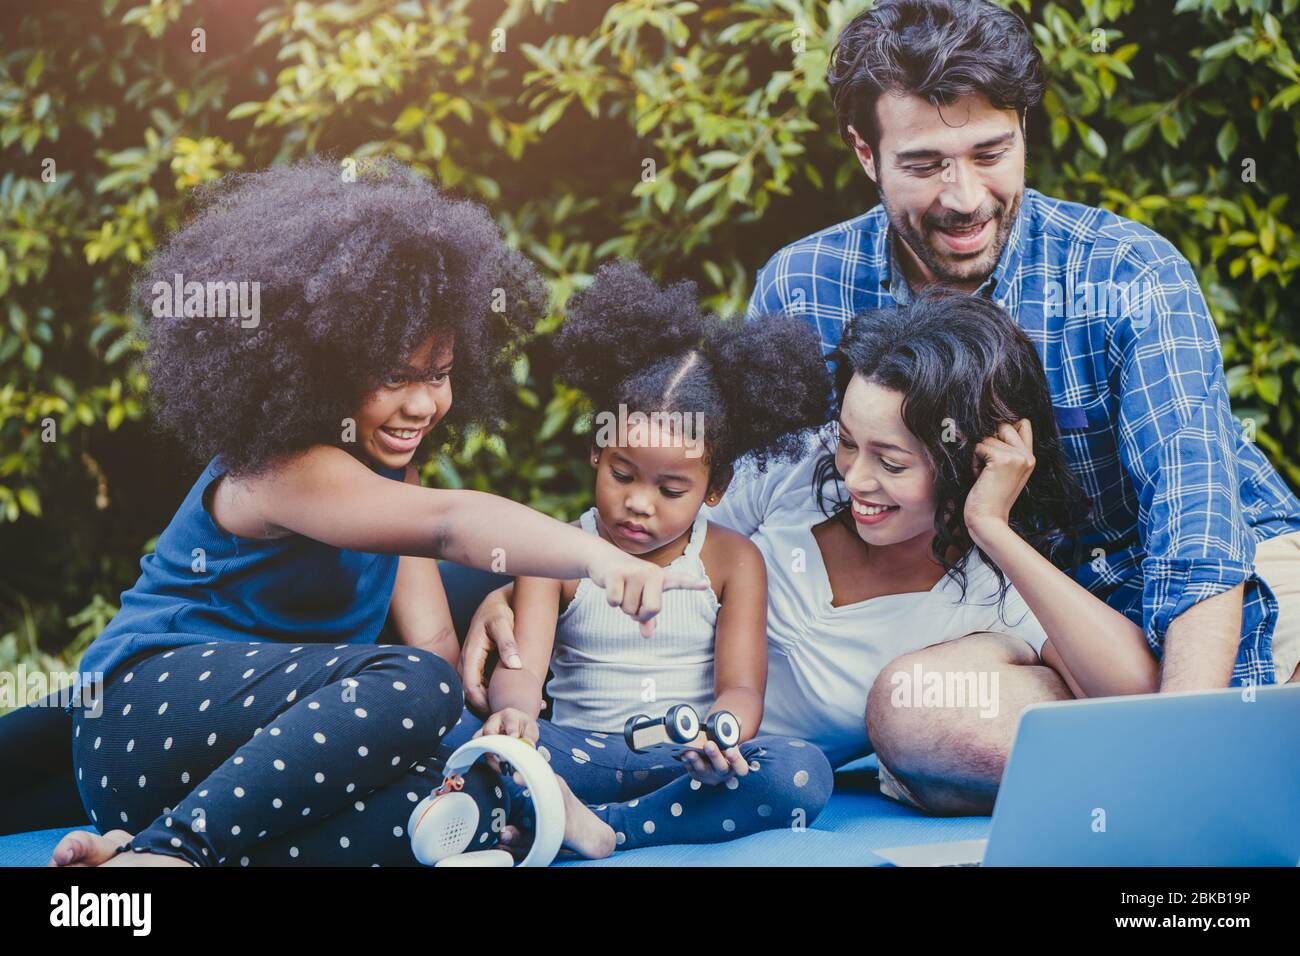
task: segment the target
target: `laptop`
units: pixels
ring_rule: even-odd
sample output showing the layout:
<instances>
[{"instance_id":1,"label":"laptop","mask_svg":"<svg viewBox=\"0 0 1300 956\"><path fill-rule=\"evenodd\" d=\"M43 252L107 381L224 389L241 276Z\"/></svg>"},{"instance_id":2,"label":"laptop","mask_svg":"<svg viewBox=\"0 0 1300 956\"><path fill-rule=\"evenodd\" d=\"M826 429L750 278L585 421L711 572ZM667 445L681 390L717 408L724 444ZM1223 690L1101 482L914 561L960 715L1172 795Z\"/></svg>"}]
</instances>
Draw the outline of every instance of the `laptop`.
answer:
<instances>
[{"instance_id":1,"label":"laptop","mask_svg":"<svg viewBox=\"0 0 1300 956\"><path fill-rule=\"evenodd\" d=\"M1300 684L1055 702L1033 705L1024 711L996 800L988 839L887 848L874 852L898 866L1300 866Z\"/></svg>"}]
</instances>

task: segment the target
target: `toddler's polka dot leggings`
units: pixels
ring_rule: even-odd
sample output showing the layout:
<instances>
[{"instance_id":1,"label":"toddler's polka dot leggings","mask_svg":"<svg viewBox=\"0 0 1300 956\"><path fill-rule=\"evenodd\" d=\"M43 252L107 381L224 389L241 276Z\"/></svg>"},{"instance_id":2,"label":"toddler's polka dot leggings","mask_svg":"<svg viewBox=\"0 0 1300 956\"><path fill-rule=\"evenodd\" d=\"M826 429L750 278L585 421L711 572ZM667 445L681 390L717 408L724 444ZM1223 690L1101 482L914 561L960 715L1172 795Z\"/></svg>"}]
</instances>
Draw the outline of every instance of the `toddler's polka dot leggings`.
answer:
<instances>
[{"instance_id":1,"label":"toddler's polka dot leggings","mask_svg":"<svg viewBox=\"0 0 1300 956\"><path fill-rule=\"evenodd\" d=\"M704 784L689 777L681 763L660 749L636 754L626 746L622 734L585 731L539 719L538 750L556 773L562 776L576 795L615 830L618 850L660 845L721 842L772 829L810 827L826 804L833 790L833 769L820 749L804 740L774 735L760 735L738 745L749 766L749 774L718 784ZM448 737L447 746L454 747L468 739L482 723L468 710ZM531 805L516 798L517 816L509 821L529 828ZM519 796L517 784L507 779L507 794Z\"/></svg>"},{"instance_id":2,"label":"toddler's polka dot leggings","mask_svg":"<svg viewBox=\"0 0 1300 956\"><path fill-rule=\"evenodd\" d=\"M120 828L136 834L124 850L178 856L196 865L416 865L405 828L412 808L441 782L441 770L451 753L442 740L462 714L462 687L453 667L427 651L396 645L339 645L215 642L138 655L114 670L103 688L100 716L74 711L73 764L83 805L101 832ZM509 797L498 775L479 761L466 777L465 789L480 805L480 824L472 845L490 845L509 812Z\"/></svg>"}]
</instances>

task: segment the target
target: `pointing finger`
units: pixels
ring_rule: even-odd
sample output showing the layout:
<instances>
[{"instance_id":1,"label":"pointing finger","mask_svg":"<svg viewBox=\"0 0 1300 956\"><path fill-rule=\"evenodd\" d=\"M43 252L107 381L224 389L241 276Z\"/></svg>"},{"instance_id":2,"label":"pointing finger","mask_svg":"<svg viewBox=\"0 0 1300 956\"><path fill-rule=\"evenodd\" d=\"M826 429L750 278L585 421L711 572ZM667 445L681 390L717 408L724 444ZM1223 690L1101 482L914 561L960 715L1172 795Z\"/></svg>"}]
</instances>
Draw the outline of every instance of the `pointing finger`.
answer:
<instances>
[{"instance_id":1,"label":"pointing finger","mask_svg":"<svg viewBox=\"0 0 1300 956\"><path fill-rule=\"evenodd\" d=\"M699 576L679 571L669 571L664 574L662 589L667 590L682 589L701 590L709 587L709 582Z\"/></svg>"}]
</instances>

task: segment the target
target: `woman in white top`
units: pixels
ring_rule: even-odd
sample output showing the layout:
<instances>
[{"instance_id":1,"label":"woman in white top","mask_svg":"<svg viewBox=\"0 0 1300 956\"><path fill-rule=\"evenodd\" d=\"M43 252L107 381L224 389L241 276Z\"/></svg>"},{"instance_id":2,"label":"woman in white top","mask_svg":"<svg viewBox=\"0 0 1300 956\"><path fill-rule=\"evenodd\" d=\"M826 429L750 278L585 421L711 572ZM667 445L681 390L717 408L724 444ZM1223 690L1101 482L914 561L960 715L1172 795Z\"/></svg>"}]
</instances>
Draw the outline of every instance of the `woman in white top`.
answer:
<instances>
[{"instance_id":1,"label":"woman in white top","mask_svg":"<svg viewBox=\"0 0 1300 956\"><path fill-rule=\"evenodd\" d=\"M831 519L822 511L815 483L818 466L836 453L838 427L832 422L808 443L806 456L797 463L769 465L766 474L739 471L720 504L708 511L709 520L748 535L762 553L768 570L768 673L762 732L801 737L820 747L835 767L872 752L862 715L874 679L888 663L909 651L976 632L1000 631L1022 637L1037 653L1048 637L1013 587L999 606L1000 586L991 568L977 558L969 562L965 597L957 579L938 570L937 581L926 575L911 589L895 593L852 590L852 581L834 588L824 554L841 551L851 530L837 524L849 516L847 507ZM843 495L842 483L826 490Z\"/></svg>"},{"instance_id":2,"label":"woman in white top","mask_svg":"<svg viewBox=\"0 0 1300 956\"><path fill-rule=\"evenodd\" d=\"M903 308L866 313L851 322L834 354L838 414L798 464L772 466L760 477L741 469L709 518L752 536L767 564L769 672L761 733L791 734L818 744L835 765L876 750L881 760L882 791L933 812L988 812L1019 714L1029 702L1073 696L1101 696L1154 690L1157 670L1139 627L1084 590L1044 555L1066 562L1067 530L1087 509L1061 450L1043 370L1033 346L999 307L981 298L934 287ZM499 590L486 600L469 632L462 664L469 700L479 695L481 659L489 628L505 662L510 658L509 615ZM967 675L960 667L962 645L992 641L1004 645L1003 667ZM930 674L913 666L919 651L945 666ZM948 780L944 772L959 765L967 776Z\"/></svg>"}]
</instances>

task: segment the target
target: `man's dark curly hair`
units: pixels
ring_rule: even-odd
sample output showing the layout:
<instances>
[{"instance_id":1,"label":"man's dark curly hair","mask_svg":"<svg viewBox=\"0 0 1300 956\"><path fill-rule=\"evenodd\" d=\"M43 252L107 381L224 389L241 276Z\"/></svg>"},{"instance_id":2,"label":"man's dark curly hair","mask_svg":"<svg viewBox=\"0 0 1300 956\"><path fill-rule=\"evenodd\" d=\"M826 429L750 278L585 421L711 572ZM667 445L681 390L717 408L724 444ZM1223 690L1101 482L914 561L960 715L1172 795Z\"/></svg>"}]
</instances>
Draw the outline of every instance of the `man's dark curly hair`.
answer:
<instances>
[{"instance_id":1,"label":"man's dark curly hair","mask_svg":"<svg viewBox=\"0 0 1300 956\"><path fill-rule=\"evenodd\" d=\"M529 262L508 247L488 214L477 204L447 197L408 168L391 160L366 164L348 181L339 165L315 157L301 163L228 176L200 191L198 213L166 242L137 278L135 292L146 319L147 365L160 423L178 436L201 461L219 455L233 473L259 473L282 456L322 443L343 446L344 421L428 336L454 337L454 402L444 421L453 440L466 425L497 418L508 350L520 331L531 328L544 306L543 286ZM184 282L259 283L260 323L247 329L240 317L185 316L153 317L154 283L170 284L178 273ZM421 449L426 455L440 443L426 441Z\"/></svg>"},{"instance_id":2,"label":"man's dark curly hair","mask_svg":"<svg viewBox=\"0 0 1300 956\"><path fill-rule=\"evenodd\" d=\"M1091 506L1065 457L1044 371L1034 346L1004 310L986 298L939 286L929 286L907 306L869 311L852 318L832 355L837 405L841 409L850 382L856 375L903 395L901 414L905 425L925 450L935 477L934 558L966 589L963 559L974 544L962 518L967 497L976 480L974 448L982 439L995 434L998 424L1030 420L1036 468L1010 511L1010 527L1046 556L1064 559L1071 551L1056 551L1072 544L1071 567L1078 564L1078 531ZM822 511L855 529L848 505L835 482L841 482L833 449L823 452L813 481ZM1003 596L1007 588L1002 572L982 550L979 557L993 570ZM955 564L947 555L953 549L962 556Z\"/></svg>"},{"instance_id":3,"label":"man's dark curly hair","mask_svg":"<svg viewBox=\"0 0 1300 956\"><path fill-rule=\"evenodd\" d=\"M842 31L830 58L827 75L841 136L848 145L854 145L847 128L850 124L877 154L880 137L876 114L876 101L884 94L911 94L942 108L964 95L981 94L997 109L1013 109L1020 115L1040 101L1046 84L1042 59L1022 18L985 0L879 0L871 9L855 17Z\"/></svg>"},{"instance_id":4,"label":"man's dark curly hair","mask_svg":"<svg viewBox=\"0 0 1300 956\"><path fill-rule=\"evenodd\" d=\"M705 312L699 305L694 282L680 282L663 288L631 262L615 262L600 268L591 286L571 297L565 323L553 340L559 378L587 393L596 412L616 413L620 402L631 412L702 413L710 486L720 483L740 457L751 454L757 471L764 471L769 460L796 458L803 449L805 432L828 421L831 381L818 336L806 323L781 314L726 321Z\"/></svg>"}]
</instances>

